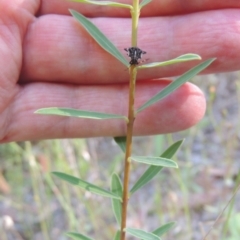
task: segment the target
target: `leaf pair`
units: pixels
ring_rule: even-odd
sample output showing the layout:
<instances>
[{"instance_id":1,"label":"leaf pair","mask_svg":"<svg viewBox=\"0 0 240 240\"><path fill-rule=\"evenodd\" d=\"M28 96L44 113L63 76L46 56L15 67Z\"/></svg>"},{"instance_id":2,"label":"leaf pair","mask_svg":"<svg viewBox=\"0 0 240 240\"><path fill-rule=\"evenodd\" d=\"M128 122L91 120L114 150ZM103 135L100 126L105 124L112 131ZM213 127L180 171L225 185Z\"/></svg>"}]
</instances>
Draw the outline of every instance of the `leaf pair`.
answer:
<instances>
[{"instance_id":1,"label":"leaf pair","mask_svg":"<svg viewBox=\"0 0 240 240\"><path fill-rule=\"evenodd\" d=\"M152 232L148 232L138 229L130 228L126 228L125 231L131 235L140 239L145 240L160 240L160 236L161 236L171 229L174 225L176 223L172 222L170 222L158 228ZM93 240L93 239L82 234L73 232L68 232L70 233L65 234L69 237L76 240ZM115 240L120 240L120 231L117 231L115 236L114 239Z\"/></svg>"},{"instance_id":2,"label":"leaf pair","mask_svg":"<svg viewBox=\"0 0 240 240\"><path fill-rule=\"evenodd\" d=\"M175 143L166 150L159 158L153 157L131 157L132 160L136 160L136 161L148 164L152 164L139 179L134 185L131 190L130 193L132 194L148 183L151 180L160 172L163 167L177 167L177 164L173 161L167 158L171 158L177 151L181 145L183 141L184 140L182 140ZM122 196L122 191L123 191L121 182L117 174L113 174L112 176L111 187L111 191L115 194L121 196ZM120 201L118 199L112 198L112 206L115 217L120 227L121 220L121 217L122 205ZM116 137L114 139L121 149L125 152L126 138L124 137Z\"/></svg>"},{"instance_id":3,"label":"leaf pair","mask_svg":"<svg viewBox=\"0 0 240 240\"><path fill-rule=\"evenodd\" d=\"M96 41L100 46L112 55L126 66L129 66L128 62L122 54L104 34L90 21L82 15L74 10L69 10L73 16L89 33ZM210 59L193 68L178 78L166 87L160 92L154 96L140 107L137 109L137 113L141 111L167 96L189 80L193 77L199 73L212 63L215 59ZM114 114L110 114L98 112L85 111L81 110L66 108L44 108L36 111L36 113L43 114L48 114L64 116L68 116L85 118L100 119L124 119L128 121L127 117L119 115ZM185 54L174 59L162 62L151 63L139 66L138 67L139 69L155 67L164 66L177 63L193 60L197 60L201 59L199 55L195 54ZM83 0L84 1L78 0L80 2L88 2L102 4L106 4L110 2L106 1L102 2ZM142 4L146 4L151 1L143 1Z\"/></svg>"},{"instance_id":4,"label":"leaf pair","mask_svg":"<svg viewBox=\"0 0 240 240\"><path fill-rule=\"evenodd\" d=\"M164 153L162 153L160 157L152 157L136 156L132 156L131 159L140 162L151 165L138 180L134 185L130 191L130 193L133 193L145 185L157 175L163 168L164 167L170 167L177 168L177 164L173 161L171 159L183 143L183 140L180 140L171 145ZM125 152L126 146L126 137L115 137L114 139L115 141L122 150L124 152Z\"/></svg>"},{"instance_id":5,"label":"leaf pair","mask_svg":"<svg viewBox=\"0 0 240 240\"><path fill-rule=\"evenodd\" d=\"M126 66L128 67L129 65L128 61L125 58L122 54L113 44L94 24L81 14L73 10L70 10L70 11L72 15L85 29L95 40L104 50L108 52ZM169 65L172 64L188 61L195 60L200 60L201 58L199 55L190 53L191 54L185 54L174 59L162 62L151 63L139 66L138 67L139 69L156 67Z\"/></svg>"},{"instance_id":6,"label":"leaf pair","mask_svg":"<svg viewBox=\"0 0 240 240\"><path fill-rule=\"evenodd\" d=\"M179 141L174 144L170 147L161 155L163 157L142 157L136 156L130 158L133 160L151 165L137 182L132 189L131 192L132 193L147 183L164 167L177 167L177 163L165 157L172 157L177 150L183 141ZM77 186L95 194L102 196L107 197L114 199L122 200L122 186L119 177L115 174L112 175L111 186L111 191L106 190L91 183L85 181L79 178L64 173L58 172L53 172L54 175L67 182L73 185L77 185Z\"/></svg>"}]
</instances>

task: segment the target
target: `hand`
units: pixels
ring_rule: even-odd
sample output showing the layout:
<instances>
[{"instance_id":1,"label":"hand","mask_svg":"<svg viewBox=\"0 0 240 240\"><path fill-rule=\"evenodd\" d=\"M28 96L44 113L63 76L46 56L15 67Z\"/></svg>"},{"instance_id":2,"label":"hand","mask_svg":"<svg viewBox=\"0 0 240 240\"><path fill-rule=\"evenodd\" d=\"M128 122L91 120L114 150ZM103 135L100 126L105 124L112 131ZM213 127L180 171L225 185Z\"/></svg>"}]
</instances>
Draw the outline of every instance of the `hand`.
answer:
<instances>
[{"instance_id":1,"label":"hand","mask_svg":"<svg viewBox=\"0 0 240 240\"><path fill-rule=\"evenodd\" d=\"M124 135L126 130L125 123L121 120L94 120L53 116L46 116L34 114L37 109L48 107L65 107L127 115L128 95L128 69L101 48L81 26L70 15L67 9L72 8L88 17L109 37L120 50L125 54L124 48L130 47L131 22L128 10L108 7L102 7L57 0L50 0L36 1L0 0L0 115L0 142L55 138L89 137L96 136L117 136ZM208 69L205 73L236 70L240 68L240 47L239 40L240 2L219 0L203 1L192 0L186 1L171 0L167 1L154 0L143 9L139 25L139 40L138 47L147 52L144 56L150 62L167 60L186 53L196 53L202 56L204 60L214 57L218 58ZM205 108L205 100L201 91L195 86L188 83L169 96L138 115L135 124L135 135L155 134L178 131L188 128L198 122L204 114ZM199 63L195 61L190 63L180 64L167 67L139 71L136 96L136 107L141 105L161 89L167 85L169 81L153 81L152 79L169 77L180 74Z\"/></svg>"}]
</instances>

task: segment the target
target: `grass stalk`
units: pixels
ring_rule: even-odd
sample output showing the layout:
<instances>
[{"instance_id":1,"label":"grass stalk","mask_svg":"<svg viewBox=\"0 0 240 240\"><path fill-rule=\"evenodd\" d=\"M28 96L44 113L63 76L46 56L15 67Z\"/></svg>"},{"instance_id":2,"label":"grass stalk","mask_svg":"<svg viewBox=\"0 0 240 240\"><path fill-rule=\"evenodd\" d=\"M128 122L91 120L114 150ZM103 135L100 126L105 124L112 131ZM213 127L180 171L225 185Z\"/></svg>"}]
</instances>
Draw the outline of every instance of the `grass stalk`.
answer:
<instances>
[{"instance_id":1,"label":"grass stalk","mask_svg":"<svg viewBox=\"0 0 240 240\"><path fill-rule=\"evenodd\" d=\"M25 149L29 165L30 172L32 181L31 180L34 197L34 200L36 204L38 210L38 214L40 217L40 215L43 210L43 205L44 205L41 198L41 194L39 191L39 184L43 183L41 181L40 171L38 168L37 162L35 157L33 154L32 146L31 142L25 142ZM46 221L40 221L40 225L41 231L45 240L50 240L47 223Z\"/></svg>"}]
</instances>

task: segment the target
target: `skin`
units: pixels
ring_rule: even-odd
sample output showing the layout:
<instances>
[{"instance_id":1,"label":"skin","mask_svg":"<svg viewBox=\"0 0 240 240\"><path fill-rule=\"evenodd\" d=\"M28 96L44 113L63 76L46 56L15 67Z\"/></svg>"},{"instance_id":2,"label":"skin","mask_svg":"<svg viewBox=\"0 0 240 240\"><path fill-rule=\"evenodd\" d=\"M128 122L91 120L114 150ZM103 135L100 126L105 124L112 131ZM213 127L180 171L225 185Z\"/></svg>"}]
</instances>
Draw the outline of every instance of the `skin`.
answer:
<instances>
[{"instance_id":1,"label":"skin","mask_svg":"<svg viewBox=\"0 0 240 240\"><path fill-rule=\"evenodd\" d=\"M124 48L130 47L131 22L128 10L116 8L94 6L61 0L13 0L9 1L0 0L0 115L0 143L16 141L57 138L90 137L99 136L117 136L124 135L126 130L125 123L121 120L106 120L102 121L54 116L46 116L33 114L37 109L47 107L68 107L123 115L127 115L128 95L128 69L99 47L83 28L69 15L68 9L71 8L89 17L121 51L125 54ZM202 56L203 60L214 57L218 58L204 73L215 73L240 69L240 1L232 0L154 0L143 9L139 27L139 38L138 47L147 52L144 56L150 62L167 60L189 52L196 53ZM203 116L205 111L205 99L200 89L192 84L187 83L168 97L142 112L137 117L135 124L134 135L156 134L179 131L190 127L197 123ZM169 83L168 77L178 75L200 62L195 62L181 64L155 69L139 71L136 96L136 107L142 104ZM152 81L157 78L167 79L162 81Z\"/></svg>"}]
</instances>

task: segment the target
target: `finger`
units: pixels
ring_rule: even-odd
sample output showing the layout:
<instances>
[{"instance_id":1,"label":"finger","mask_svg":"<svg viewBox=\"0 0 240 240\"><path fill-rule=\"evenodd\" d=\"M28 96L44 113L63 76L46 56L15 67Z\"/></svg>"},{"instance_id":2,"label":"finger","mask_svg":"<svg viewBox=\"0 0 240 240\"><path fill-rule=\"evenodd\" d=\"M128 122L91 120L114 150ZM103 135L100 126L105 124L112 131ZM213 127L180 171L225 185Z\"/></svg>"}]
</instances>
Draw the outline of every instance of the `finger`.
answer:
<instances>
[{"instance_id":1,"label":"finger","mask_svg":"<svg viewBox=\"0 0 240 240\"><path fill-rule=\"evenodd\" d=\"M48 15L41 18L30 26L24 44L24 51L22 73L22 80L29 81L56 81L89 84L98 83L120 83L123 79L128 80L128 72L126 68L112 56L103 50L81 26L72 18L67 16L63 17L52 15ZM209 73L239 70L240 66L240 30L238 26L240 19L240 10L224 10L222 11L211 11L176 17L167 17L145 18L140 22L139 31L139 42L138 46L148 53L144 57L148 58L150 62L163 61L171 59L186 53L197 53L204 59L215 57L218 59L204 72ZM121 51L130 45L130 26L131 24L129 19L114 19L98 18L92 20L116 46ZM199 63L195 61L191 62L146 70L141 70L138 77L140 80L179 75Z\"/></svg>"},{"instance_id":2,"label":"finger","mask_svg":"<svg viewBox=\"0 0 240 240\"><path fill-rule=\"evenodd\" d=\"M56 116L49 116L34 114L37 109L48 107L65 107L86 110L123 115L127 115L128 101L128 84L121 85L91 86L81 86L39 83L33 83L22 87L17 97L17 99L10 108L9 117L5 119L12 119L6 123L5 132L1 137L1 142L30 140L60 138L74 138L106 136L121 136L126 134L126 123L123 119L107 120L98 120L75 118ZM205 109L205 101L202 93L197 87L192 84L188 83L161 101L155 104L138 114L135 122L134 131L134 135L142 135L164 133L179 131L190 127L198 122L203 116ZM138 84L136 95L136 108L140 106L169 83L169 81L150 81Z\"/></svg>"},{"instance_id":3,"label":"finger","mask_svg":"<svg viewBox=\"0 0 240 240\"><path fill-rule=\"evenodd\" d=\"M224 0L181 0L183 1L175 0L166 0L162 1L158 0L154 0L144 7L141 12L141 16L148 16L171 15L184 14L193 12L202 11L221 9L228 8L240 8L240 2L235 0L226 1ZM61 14L69 15L68 8L74 9L89 17L103 17L101 16L110 17L130 17L130 11L124 8L120 8L94 5L68 1L66 0L58 1L60 0L43 0L41 5L40 12L41 15L50 13ZM132 4L132 0L120 0L117 2Z\"/></svg>"}]
</instances>

